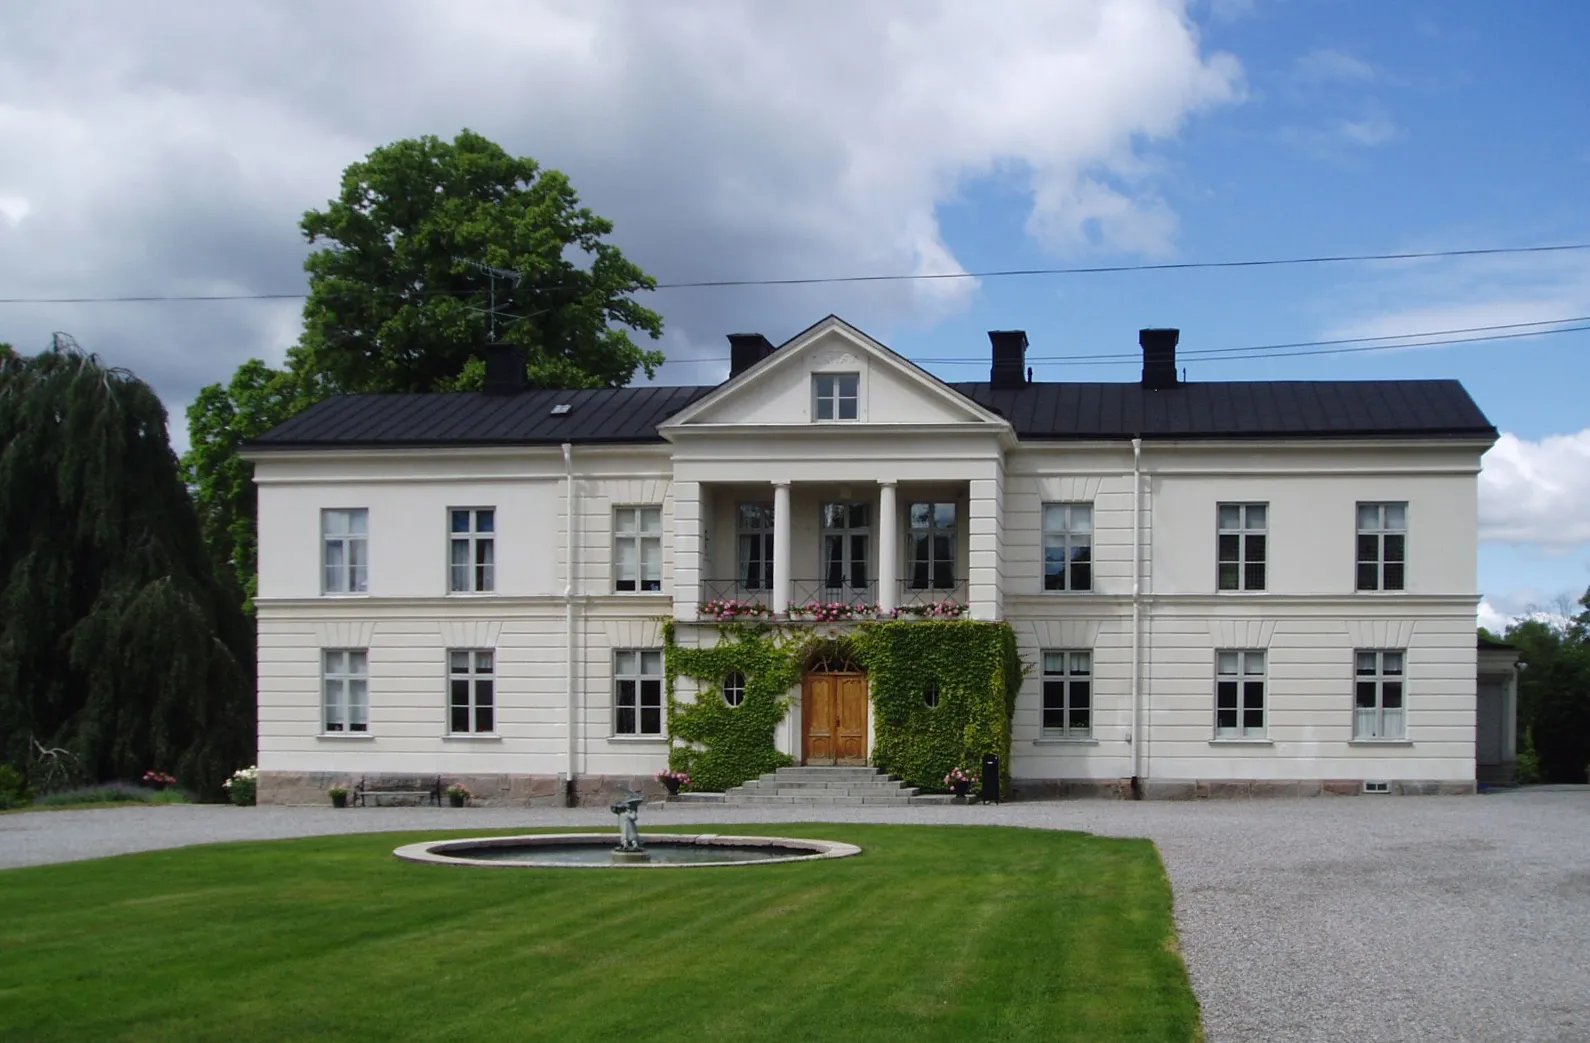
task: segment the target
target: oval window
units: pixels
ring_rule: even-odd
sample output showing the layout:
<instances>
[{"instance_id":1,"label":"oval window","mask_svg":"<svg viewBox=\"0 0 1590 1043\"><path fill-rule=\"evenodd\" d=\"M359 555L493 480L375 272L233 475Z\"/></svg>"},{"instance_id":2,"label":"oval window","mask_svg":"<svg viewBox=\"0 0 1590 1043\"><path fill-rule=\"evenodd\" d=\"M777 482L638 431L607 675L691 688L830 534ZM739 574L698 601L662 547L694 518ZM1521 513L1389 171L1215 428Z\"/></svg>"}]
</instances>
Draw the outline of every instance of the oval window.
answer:
<instances>
[{"instance_id":1,"label":"oval window","mask_svg":"<svg viewBox=\"0 0 1590 1043\"><path fill-rule=\"evenodd\" d=\"M930 708L937 708L940 704L940 691L937 682L929 681L923 691L923 700L926 706Z\"/></svg>"},{"instance_id":2,"label":"oval window","mask_svg":"<svg viewBox=\"0 0 1590 1043\"><path fill-rule=\"evenodd\" d=\"M732 707L738 707L743 703L745 695L745 676L738 672L731 672L724 680L722 688L723 697L726 704Z\"/></svg>"}]
</instances>

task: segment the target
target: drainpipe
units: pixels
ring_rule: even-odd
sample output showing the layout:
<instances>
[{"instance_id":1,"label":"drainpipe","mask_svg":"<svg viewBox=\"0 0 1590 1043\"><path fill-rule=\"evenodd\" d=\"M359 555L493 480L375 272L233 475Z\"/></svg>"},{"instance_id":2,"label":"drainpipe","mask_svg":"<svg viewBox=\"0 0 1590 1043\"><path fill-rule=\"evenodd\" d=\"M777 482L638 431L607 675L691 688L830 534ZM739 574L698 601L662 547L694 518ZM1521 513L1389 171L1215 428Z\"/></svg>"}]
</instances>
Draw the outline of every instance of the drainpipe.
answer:
<instances>
[{"instance_id":1,"label":"drainpipe","mask_svg":"<svg viewBox=\"0 0 1590 1043\"><path fill-rule=\"evenodd\" d=\"M1133 515L1132 538L1133 561L1132 572L1131 731L1129 738L1132 749L1132 766L1131 789L1133 799L1141 799L1141 726L1140 713L1141 691L1141 558L1141 460L1142 438L1132 439L1133 461Z\"/></svg>"},{"instance_id":2,"label":"drainpipe","mask_svg":"<svg viewBox=\"0 0 1590 1043\"><path fill-rule=\"evenodd\" d=\"M565 787L565 802L567 806L575 806L577 800L576 785L578 743L577 738L578 703L575 664L575 556L576 548L575 531L576 521L574 477L572 462L572 444L563 442L562 449L565 467L566 499L566 580L564 592L565 608L565 674L568 717L567 746L567 765Z\"/></svg>"}]
</instances>

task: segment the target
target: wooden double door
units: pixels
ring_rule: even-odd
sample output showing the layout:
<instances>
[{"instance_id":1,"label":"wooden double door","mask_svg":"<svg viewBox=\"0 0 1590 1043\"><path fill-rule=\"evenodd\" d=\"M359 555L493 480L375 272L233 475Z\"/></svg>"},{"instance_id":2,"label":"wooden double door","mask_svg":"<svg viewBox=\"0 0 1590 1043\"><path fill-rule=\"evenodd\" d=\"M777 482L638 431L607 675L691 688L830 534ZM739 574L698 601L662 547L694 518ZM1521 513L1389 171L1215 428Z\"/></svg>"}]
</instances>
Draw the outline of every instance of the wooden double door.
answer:
<instances>
[{"instance_id":1,"label":"wooden double door","mask_svg":"<svg viewBox=\"0 0 1590 1043\"><path fill-rule=\"evenodd\" d=\"M806 674L803 683L802 719L803 725L802 762L809 765L863 765L867 764L868 698L866 675L859 673L814 672Z\"/></svg>"}]
</instances>

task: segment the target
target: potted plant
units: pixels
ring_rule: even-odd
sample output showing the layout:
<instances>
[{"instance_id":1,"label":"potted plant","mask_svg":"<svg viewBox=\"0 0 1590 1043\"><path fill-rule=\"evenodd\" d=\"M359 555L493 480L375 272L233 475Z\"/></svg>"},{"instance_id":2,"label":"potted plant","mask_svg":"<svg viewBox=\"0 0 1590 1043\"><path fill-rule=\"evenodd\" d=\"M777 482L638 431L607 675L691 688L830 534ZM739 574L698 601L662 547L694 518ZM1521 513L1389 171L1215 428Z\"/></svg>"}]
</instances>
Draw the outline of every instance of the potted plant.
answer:
<instances>
[{"instance_id":1,"label":"potted plant","mask_svg":"<svg viewBox=\"0 0 1590 1043\"><path fill-rule=\"evenodd\" d=\"M327 791L334 808L342 808L346 807L348 792L345 788L339 787L334 787Z\"/></svg>"},{"instance_id":2,"label":"potted plant","mask_svg":"<svg viewBox=\"0 0 1590 1043\"><path fill-rule=\"evenodd\" d=\"M145 772L142 778L142 784L156 791L163 791L169 786L174 786L177 781L173 775L151 770Z\"/></svg>"},{"instance_id":3,"label":"potted plant","mask_svg":"<svg viewBox=\"0 0 1590 1043\"><path fill-rule=\"evenodd\" d=\"M977 772L968 772L960 767L956 767L944 777L944 784L949 787L954 795L962 798L966 797L978 780Z\"/></svg>"},{"instance_id":4,"label":"potted plant","mask_svg":"<svg viewBox=\"0 0 1590 1043\"><path fill-rule=\"evenodd\" d=\"M667 769L656 774L655 778L666 787L670 795L677 795L682 787L690 787L691 779L687 773Z\"/></svg>"},{"instance_id":5,"label":"potted plant","mask_svg":"<svg viewBox=\"0 0 1590 1043\"><path fill-rule=\"evenodd\" d=\"M458 808L464 807L472 797L470 790L463 783L454 783L447 787L446 792L451 807Z\"/></svg>"}]
</instances>

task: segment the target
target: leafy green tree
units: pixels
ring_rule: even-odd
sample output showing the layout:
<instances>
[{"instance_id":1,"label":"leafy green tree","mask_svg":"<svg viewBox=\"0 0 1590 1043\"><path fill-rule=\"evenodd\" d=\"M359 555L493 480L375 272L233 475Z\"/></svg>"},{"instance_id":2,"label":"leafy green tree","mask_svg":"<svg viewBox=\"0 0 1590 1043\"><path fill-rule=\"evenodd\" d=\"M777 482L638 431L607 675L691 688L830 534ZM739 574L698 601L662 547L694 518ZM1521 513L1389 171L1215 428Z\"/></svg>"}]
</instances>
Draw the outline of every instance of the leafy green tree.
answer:
<instances>
[{"instance_id":1,"label":"leafy green tree","mask_svg":"<svg viewBox=\"0 0 1590 1043\"><path fill-rule=\"evenodd\" d=\"M153 390L126 371L107 368L60 336L54 347L36 356L0 355L0 760L25 769L33 742L70 751L85 776L137 778L147 769L173 771L188 786L215 793L228 772L252 759L254 735L252 634L235 588L212 570L193 509L167 438L167 414Z\"/></svg>"},{"instance_id":2,"label":"leafy green tree","mask_svg":"<svg viewBox=\"0 0 1590 1043\"><path fill-rule=\"evenodd\" d=\"M1522 620L1507 629L1506 640L1517 647L1524 667L1519 680L1520 715L1532 740L1543 782L1585 782L1590 762L1590 590L1579 602L1583 610L1563 626L1536 619Z\"/></svg>"},{"instance_id":3,"label":"leafy green tree","mask_svg":"<svg viewBox=\"0 0 1590 1043\"><path fill-rule=\"evenodd\" d=\"M306 261L310 287L300 342L290 350L284 373L250 360L226 386L207 386L188 412L191 451L182 460L214 559L232 570L251 595L255 584L255 512L251 465L237 459L237 447L332 393L453 391L481 387L485 346L494 340L523 348L528 379L547 387L615 387L627 385L637 370L653 376L663 354L637 346L630 333L661 336L662 318L633 299L656 283L608 241L613 224L583 207L565 175L509 153L467 129L448 142L429 136L384 145L344 171L339 195L323 209L306 213L300 227L315 249ZM492 277L480 265L518 273L514 278Z\"/></svg>"}]
</instances>

